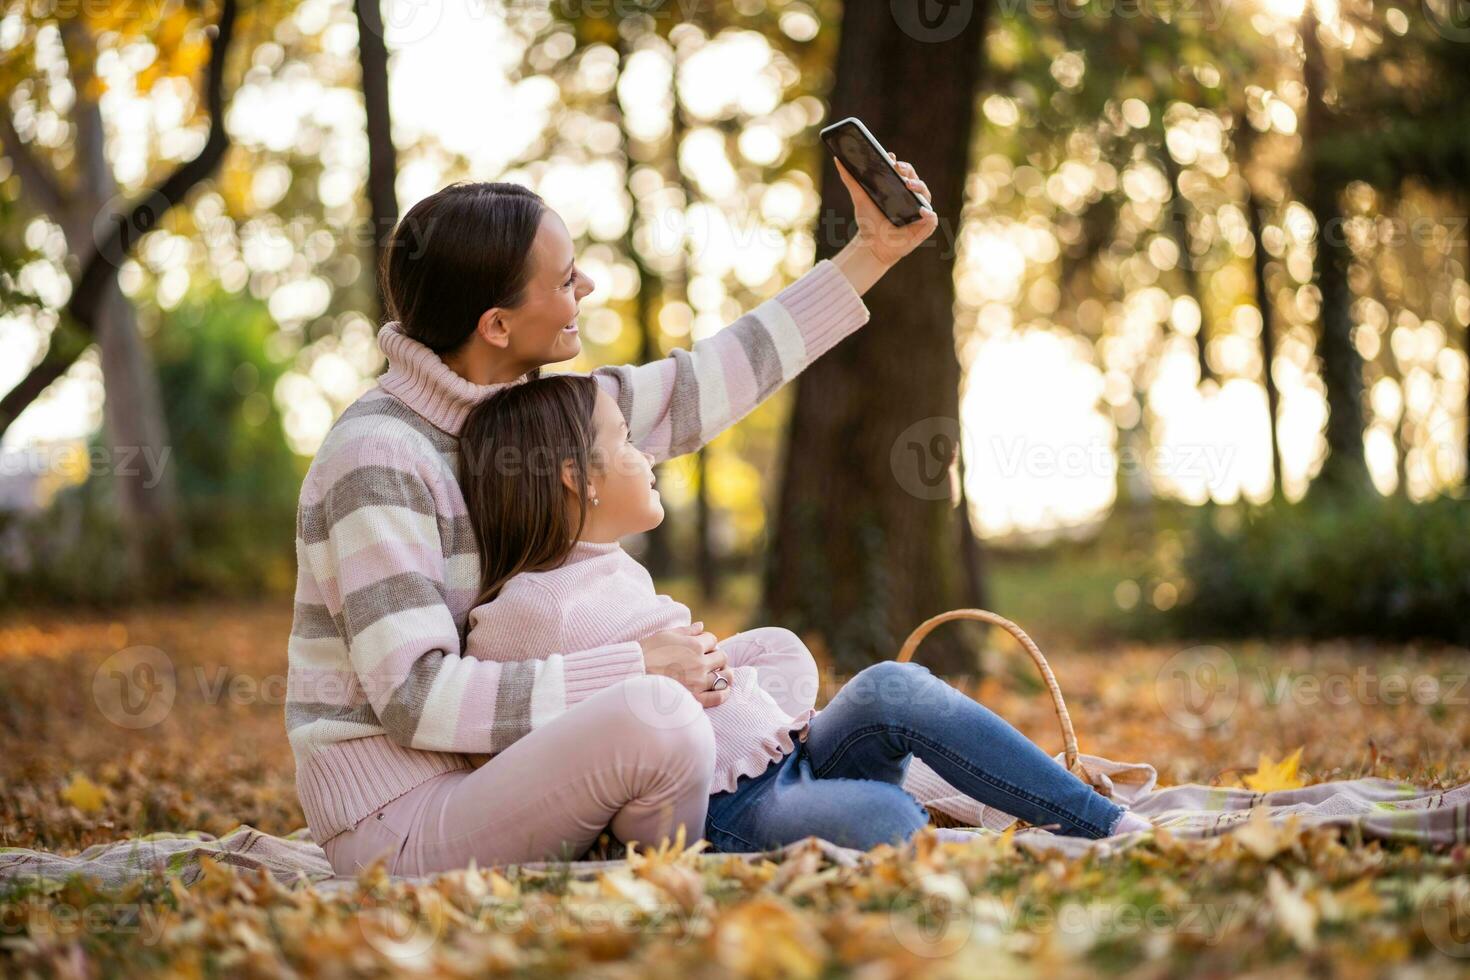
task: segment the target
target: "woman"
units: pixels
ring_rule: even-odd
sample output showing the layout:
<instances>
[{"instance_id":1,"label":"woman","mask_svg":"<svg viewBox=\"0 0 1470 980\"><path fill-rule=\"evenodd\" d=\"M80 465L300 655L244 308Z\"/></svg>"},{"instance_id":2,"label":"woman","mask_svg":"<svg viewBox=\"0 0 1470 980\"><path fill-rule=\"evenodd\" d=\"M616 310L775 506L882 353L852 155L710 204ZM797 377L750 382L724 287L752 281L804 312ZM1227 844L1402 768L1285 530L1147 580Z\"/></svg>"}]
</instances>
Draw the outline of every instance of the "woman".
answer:
<instances>
[{"instance_id":1,"label":"woman","mask_svg":"<svg viewBox=\"0 0 1470 980\"><path fill-rule=\"evenodd\" d=\"M596 285L576 268L571 238L560 218L531 192L514 184L454 184L414 206L395 229L380 278L391 317L378 338L389 365L377 386L348 408L330 430L304 481L297 527L298 581L289 655L287 726L297 764L297 788L312 834L342 874L386 854L400 873L423 874L466 865L577 856L609 825L619 839L655 843L683 826L693 840L704 826L714 747L708 722L674 729L644 724L635 705L678 695L710 708L725 701L729 688L715 685L727 663L711 634L673 628L646 638L529 661L500 662L467 657L461 649L467 615L480 589L478 552L457 478L458 433L473 406L544 367L578 354L577 305ZM841 252L715 335L654 364L600 369L593 374L624 415L634 443L660 460L691 451L713 438L869 318L860 296L938 226L933 211L901 229L890 225L839 162L838 171L853 201L858 232ZM929 190L908 163L895 163L911 188L929 200ZM492 756L476 769L470 755Z\"/></svg>"}]
</instances>

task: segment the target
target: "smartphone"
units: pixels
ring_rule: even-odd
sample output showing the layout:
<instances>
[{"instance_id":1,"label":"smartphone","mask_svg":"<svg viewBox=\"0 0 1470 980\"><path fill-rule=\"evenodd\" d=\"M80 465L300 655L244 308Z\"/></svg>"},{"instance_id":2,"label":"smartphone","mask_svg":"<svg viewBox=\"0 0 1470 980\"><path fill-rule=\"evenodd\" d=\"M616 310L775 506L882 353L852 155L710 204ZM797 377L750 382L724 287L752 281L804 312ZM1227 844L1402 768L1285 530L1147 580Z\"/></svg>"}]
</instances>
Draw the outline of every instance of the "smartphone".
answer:
<instances>
[{"instance_id":1,"label":"smartphone","mask_svg":"<svg viewBox=\"0 0 1470 980\"><path fill-rule=\"evenodd\" d=\"M859 119L848 116L822 129L819 135L832 154L841 162L892 224L900 227L918 220L921 216L920 206L929 207L929 202L908 187L883 148Z\"/></svg>"}]
</instances>

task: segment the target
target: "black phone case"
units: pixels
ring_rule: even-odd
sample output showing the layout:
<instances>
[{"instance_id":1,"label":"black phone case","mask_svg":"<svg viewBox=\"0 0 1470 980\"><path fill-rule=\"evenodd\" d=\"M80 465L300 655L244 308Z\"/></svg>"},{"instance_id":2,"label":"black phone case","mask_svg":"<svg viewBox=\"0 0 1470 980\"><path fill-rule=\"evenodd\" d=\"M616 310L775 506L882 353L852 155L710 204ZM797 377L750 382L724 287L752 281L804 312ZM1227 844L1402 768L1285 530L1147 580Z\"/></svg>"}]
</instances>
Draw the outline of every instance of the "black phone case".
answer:
<instances>
[{"instance_id":1,"label":"black phone case","mask_svg":"<svg viewBox=\"0 0 1470 980\"><path fill-rule=\"evenodd\" d=\"M819 135L831 154L840 160L888 220L895 226L902 227L922 218L920 200L858 127L844 120L821 131Z\"/></svg>"}]
</instances>

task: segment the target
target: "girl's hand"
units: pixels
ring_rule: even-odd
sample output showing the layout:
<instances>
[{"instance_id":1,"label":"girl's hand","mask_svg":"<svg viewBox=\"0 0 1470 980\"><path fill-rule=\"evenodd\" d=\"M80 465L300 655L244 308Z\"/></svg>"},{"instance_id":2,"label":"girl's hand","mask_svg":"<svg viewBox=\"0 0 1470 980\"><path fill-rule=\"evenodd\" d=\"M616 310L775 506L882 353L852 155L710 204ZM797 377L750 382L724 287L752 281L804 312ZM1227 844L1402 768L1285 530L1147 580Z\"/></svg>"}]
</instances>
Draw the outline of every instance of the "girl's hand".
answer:
<instances>
[{"instance_id":1,"label":"girl's hand","mask_svg":"<svg viewBox=\"0 0 1470 980\"><path fill-rule=\"evenodd\" d=\"M922 207L920 219L902 227L896 227L891 223L839 160L834 160L839 174L852 199L858 231L852 243L865 249L883 266L891 266L932 235L938 224L937 214L930 208ZM932 202L929 189L909 163L897 160L891 151L889 156L911 190Z\"/></svg>"}]
</instances>

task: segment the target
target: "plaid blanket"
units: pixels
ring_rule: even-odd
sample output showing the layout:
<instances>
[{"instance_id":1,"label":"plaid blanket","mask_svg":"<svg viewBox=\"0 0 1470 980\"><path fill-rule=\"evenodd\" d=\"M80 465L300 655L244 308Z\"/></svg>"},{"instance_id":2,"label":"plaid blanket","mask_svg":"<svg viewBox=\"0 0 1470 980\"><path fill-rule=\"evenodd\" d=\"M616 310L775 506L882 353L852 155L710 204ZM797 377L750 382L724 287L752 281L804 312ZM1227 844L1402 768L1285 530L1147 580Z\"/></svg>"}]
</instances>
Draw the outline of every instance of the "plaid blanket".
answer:
<instances>
[{"instance_id":1,"label":"plaid blanket","mask_svg":"<svg viewBox=\"0 0 1470 980\"><path fill-rule=\"evenodd\" d=\"M1321 826L1356 827L1364 838L1412 842L1439 848L1470 842L1470 783L1444 790L1427 789L1410 783L1371 778L1325 782L1296 789L1260 792L1242 788L1187 784L1159 789L1155 767L1140 763L1123 763L1084 754L1079 758L1094 783L1114 799L1179 838L1204 838L1222 835L1249 821L1258 808L1272 824L1294 819L1300 827ZM925 805L968 827L1000 832L1016 822L1015 818L963 795L917 759L912 760L904 786ZM1017 831L1016 841L1032 850L1072 855L1129 844L1127 835L1095 841L1057 835L1037 827Z\"/></svg>"},{"instance_id":2,"label":"plaid blanket","mask_svg":"<svg viewBox=\"0 0 1470 980\"><path fill-rule=\"evenodd\" d=\"M1114 798L1179 838L1204 838L1226 834L1247 823L1258 809L1272 824L1295 820L1301 826L1356 827L1363 837L1416 843L1433 849L1470 842L1470 783L1442 791L1376 778L1337 781L1266 793L1191 784L1159 788L1154 767L1084 755L1081 760L1095 783L1106 787ZM73 856L19 848L0 848L0 886L7 889L38 880L63 880L77 874L92 878L104 886L117 886L159 871L191 885L202 873L201 857L243 869L262 870L283 882L344 883L349 879L335 879L324 853L303 830L280 838L243 825L220 838L204 834L157 834L94 846ZM962 795L915 758L904 786L927 806L967 826L938 831L945 840L967 840L978 834L999 833L1015 823L1015 818ZM1094 840L1056 835L1042 828L1024 828L1015 833L1016 844L1034 852L1073 855L1133 846L1144 833ZM834 864L860 864L864 854L810 837L773 853L739 856L780 860L799 851L817 848ZM624 863L618 860L528 863L518 866L526 870L565 869L575 875L595 873Z\"/></svg>"}]
</instances>

